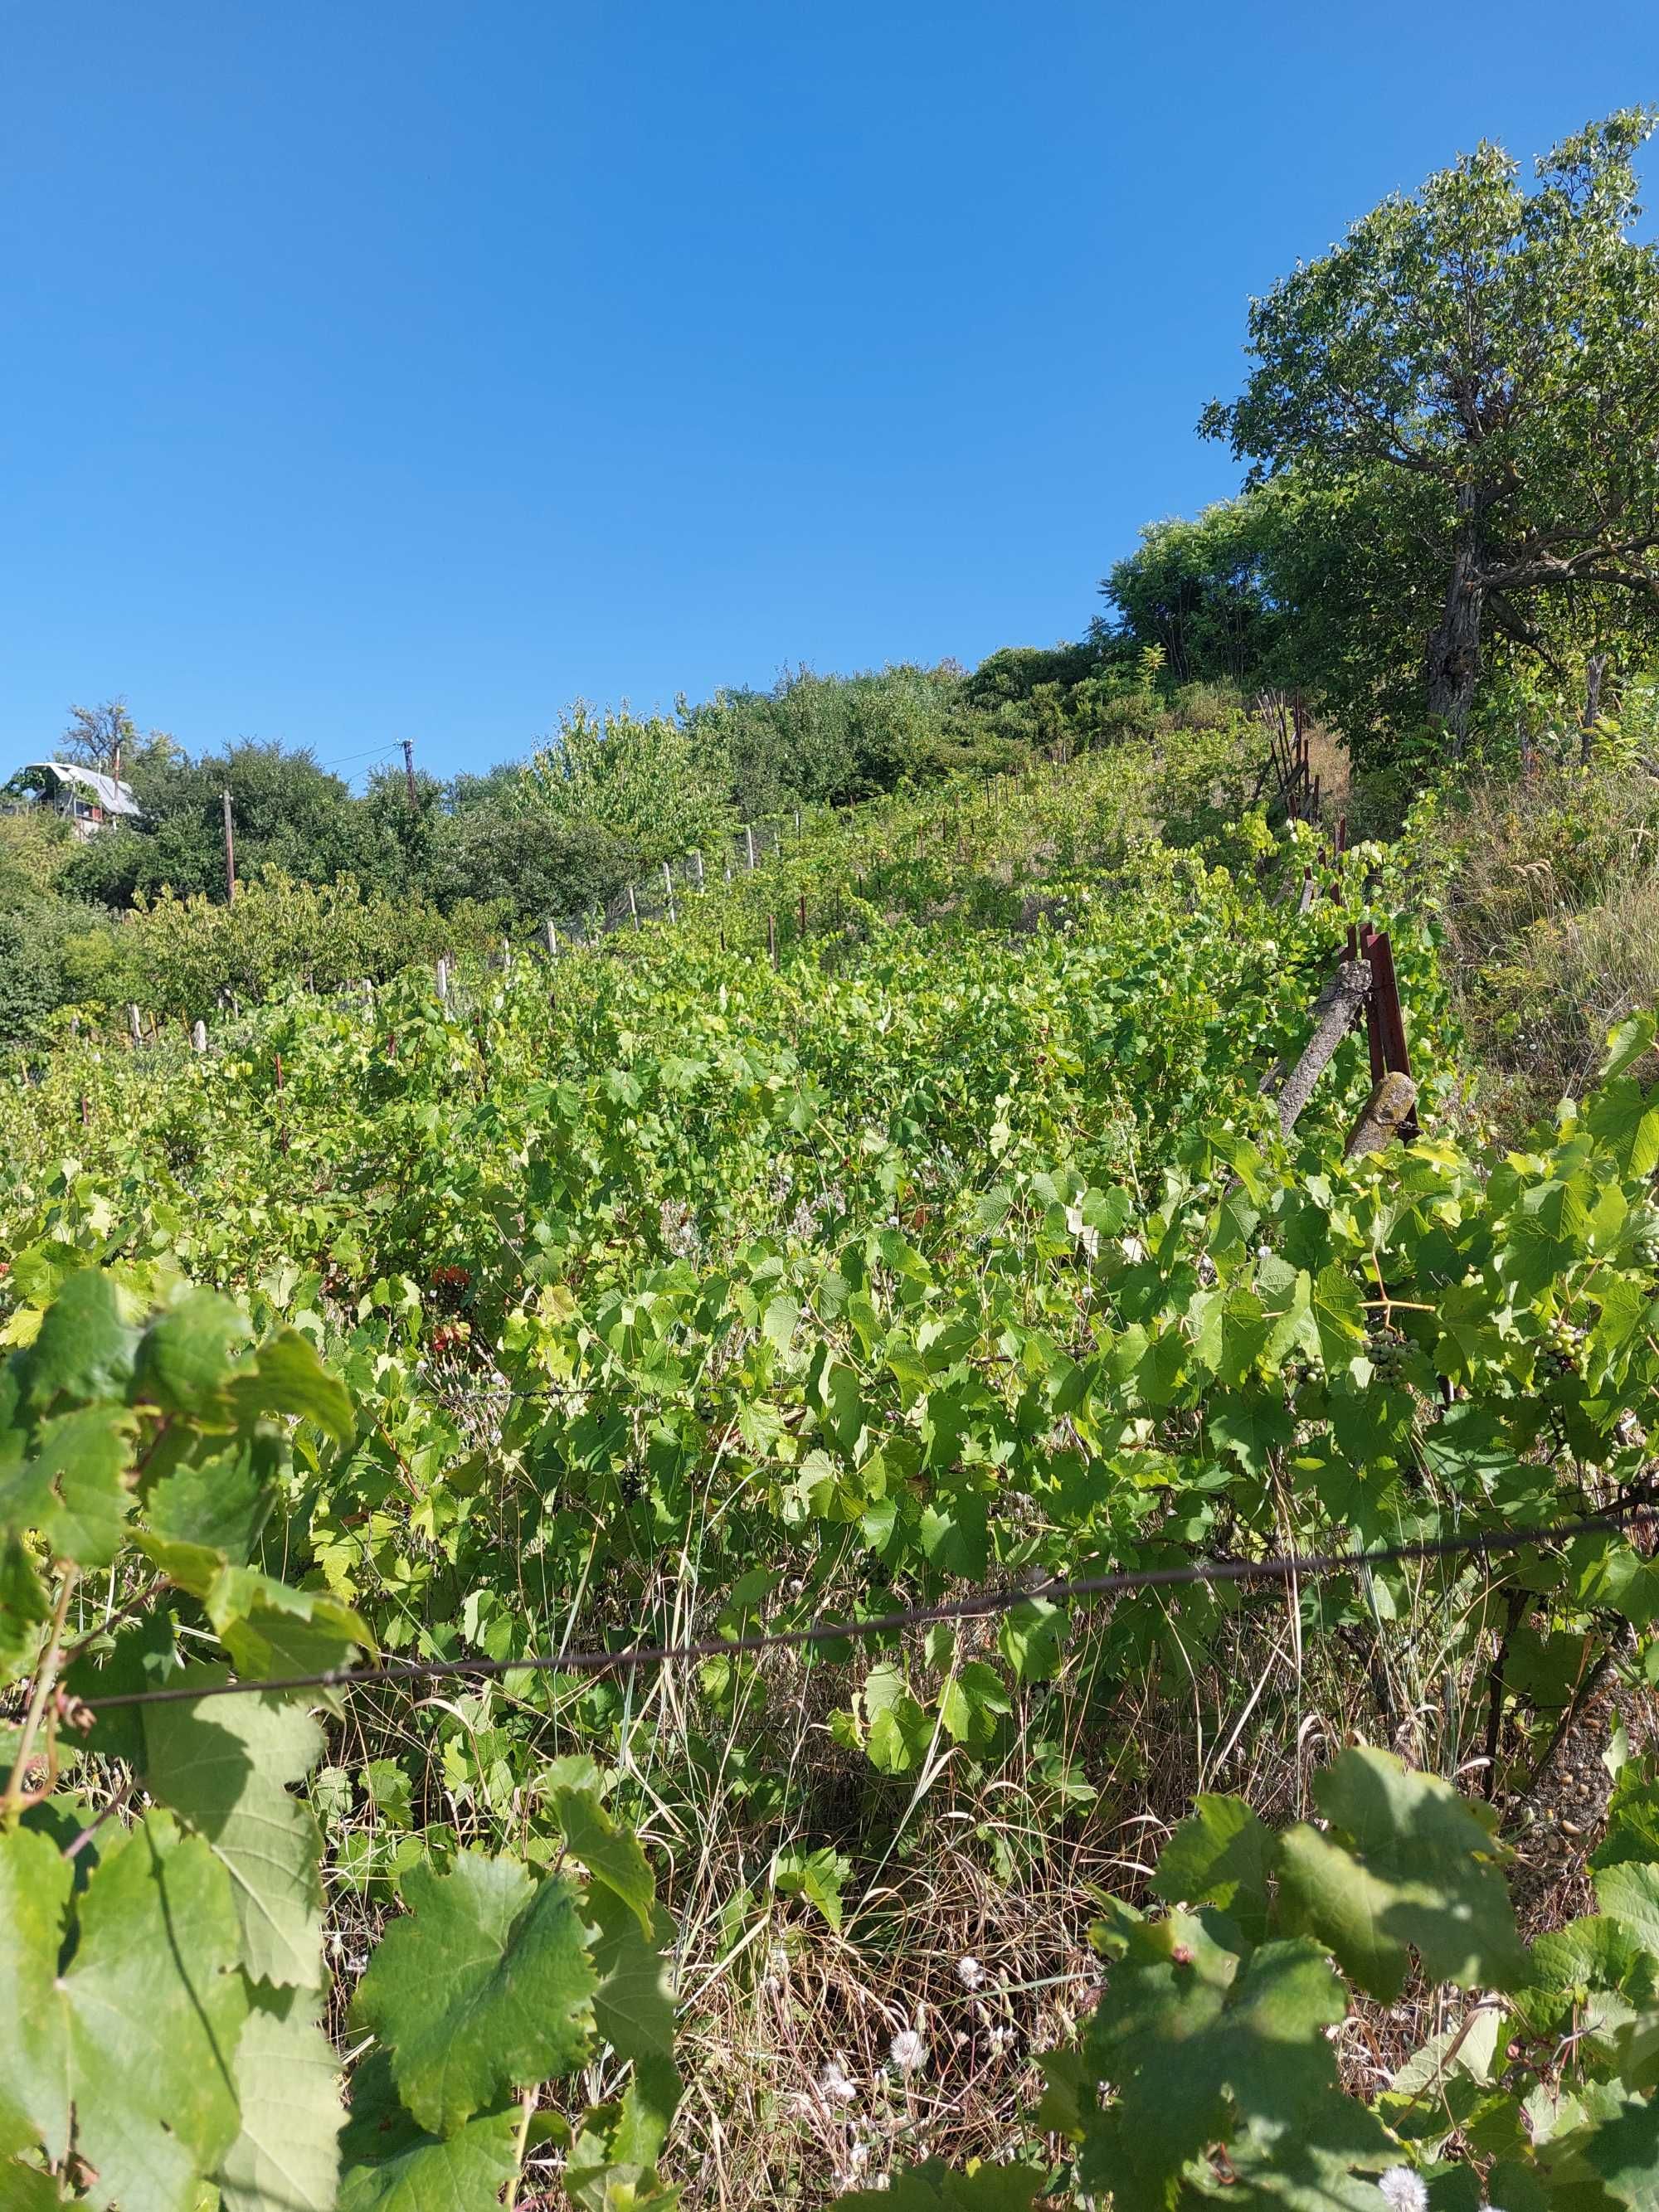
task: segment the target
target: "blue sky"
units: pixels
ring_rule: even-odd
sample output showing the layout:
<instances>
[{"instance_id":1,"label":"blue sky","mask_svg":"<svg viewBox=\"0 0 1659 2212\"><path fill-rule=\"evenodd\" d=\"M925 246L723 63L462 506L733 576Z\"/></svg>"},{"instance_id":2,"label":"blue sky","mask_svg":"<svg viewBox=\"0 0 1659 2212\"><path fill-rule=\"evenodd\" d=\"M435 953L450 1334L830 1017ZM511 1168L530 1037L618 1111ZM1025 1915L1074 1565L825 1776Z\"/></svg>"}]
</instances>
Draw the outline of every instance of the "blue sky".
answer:
<instances>
[{"instance_id":1,"label":"blue sky","mask_svg":"<svg viewBox=\"0 0 1659 2212\"><path fill-rule=\"evenodd\" d=\"M0 382L0 772L51 745L69 703L125 693L136 716L200 750L239 735L276 736L345 763L408 734L422 764L447 773L523 752L573 696L651 705L774 677L789 661L838 670L1078 635L1097 607L1096 581L1145 522L1231 490L1234 467L1192 429L1203 402L1237 386L1247 298L1376 201L1486 134L1527 157L1595 113L1659 94L1659 9L1648 0L1468 0L1452 23L1441 0L1373 6L1016 0L313 0L0 3L1 210L8 316Z\"/></svg>"}]
</instances>

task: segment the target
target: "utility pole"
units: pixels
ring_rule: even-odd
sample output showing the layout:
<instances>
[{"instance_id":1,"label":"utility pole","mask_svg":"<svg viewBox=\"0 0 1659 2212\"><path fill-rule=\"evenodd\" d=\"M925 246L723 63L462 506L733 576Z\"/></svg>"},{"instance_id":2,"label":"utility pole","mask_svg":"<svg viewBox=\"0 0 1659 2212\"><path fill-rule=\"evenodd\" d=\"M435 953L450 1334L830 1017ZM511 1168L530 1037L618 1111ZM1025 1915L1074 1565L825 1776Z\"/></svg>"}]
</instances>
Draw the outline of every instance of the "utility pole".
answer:
<instances>
[{"instance_id":1,"label":"utility pole","mask_svg":"<svg viewBox=\"0 0 1659 2212\"><path fill-rule=\"evenodd\" d=\"M405 738L401 743L405 765L408 803L411 811L417 810L417 797L413 763L413 741Z\"/></svg>"},{"instance_id":2,"label":"utility pole","mask_svg":"<svg viewBox=\"0 0 1659 2212\"><path fill-rule=\"evenodd\" d=\"M237 889L235 866L232 797L229 788L225 787L222 793L222 809L227 902L234 904Z\"/></svg>"}]
</instances>

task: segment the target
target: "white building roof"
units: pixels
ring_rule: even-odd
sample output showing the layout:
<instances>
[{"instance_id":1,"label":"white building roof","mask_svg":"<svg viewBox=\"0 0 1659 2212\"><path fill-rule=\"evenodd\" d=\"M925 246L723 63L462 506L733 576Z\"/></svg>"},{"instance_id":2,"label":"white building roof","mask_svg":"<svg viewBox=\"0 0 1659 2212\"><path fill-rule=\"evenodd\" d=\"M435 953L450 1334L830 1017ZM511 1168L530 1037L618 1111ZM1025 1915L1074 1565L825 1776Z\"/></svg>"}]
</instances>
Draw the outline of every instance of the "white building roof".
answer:
<instances>
[{"instance_id":1,"label":"white building roof","mask_svg":"<svg viewBox=\"0 0 1659 2212\"><path fill-rule=\"evenodd\" d=\"M109 815L138 817L141 812L129 785L108 775L73 763L54 761L27 763L21 774L35 769L84 789L92 800Z\"/></svg>"}]
</instances>

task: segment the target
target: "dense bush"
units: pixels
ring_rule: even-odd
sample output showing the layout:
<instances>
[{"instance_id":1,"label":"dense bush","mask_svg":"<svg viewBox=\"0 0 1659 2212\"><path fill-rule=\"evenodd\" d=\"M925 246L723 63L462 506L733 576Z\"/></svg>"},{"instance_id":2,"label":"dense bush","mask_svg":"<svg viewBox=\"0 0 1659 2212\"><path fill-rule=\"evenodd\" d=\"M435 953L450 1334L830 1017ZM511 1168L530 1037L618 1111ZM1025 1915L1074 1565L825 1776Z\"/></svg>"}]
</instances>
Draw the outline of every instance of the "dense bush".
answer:
<instances>
[{"instance_id":1,"label":"dense bush","mask_svg":"<svg viewBox=\"0 0 1659 2212\"><path fill-rule=\"evenodd\" d=\"M133 973L142 978L149 1006L191 1019L208 1014L224 996L257 1002L286 986L304 984L326 992L364 979L384 979L407 964L459 947L483 948L500 920L489 908L459 908L448 916L422 901L365 894L351 878L320 886L298 881L269 866L227 907L198 896L182 900L168 892L139 904L124 934Z\"/></svg>"},{"instance_id":2,"label":"dense bush","mask_svg":"<svg viewBox=\"0 0 1659 2212\"><path fill-rule=\"evenodd\" d=\"M76 849L67 827L46 813L27 811L0 817L0 1047L43 1040L56 1011L68 1005L101 1001L118 995L123 959L118 937L106 912L62 894L59 889Z\"/></svg>"}]
</instances>

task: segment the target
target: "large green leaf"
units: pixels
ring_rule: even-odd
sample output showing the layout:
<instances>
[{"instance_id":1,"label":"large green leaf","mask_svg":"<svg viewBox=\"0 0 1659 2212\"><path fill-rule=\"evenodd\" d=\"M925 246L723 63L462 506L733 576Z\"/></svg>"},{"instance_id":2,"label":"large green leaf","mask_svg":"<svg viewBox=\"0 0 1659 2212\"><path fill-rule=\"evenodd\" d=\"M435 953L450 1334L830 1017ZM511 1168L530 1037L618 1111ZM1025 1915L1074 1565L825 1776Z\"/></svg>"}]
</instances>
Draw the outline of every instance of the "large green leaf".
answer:
<instances>
[{"instance_id":1,"label":"large green leaf","mask_svg":"<svg viewBox=\"0 0 1659 2212\"><path fill-rule=\"evenodd\" d=\"M1277 1850L1277 1839L1241 1798L1200 1795L1194 1802L1193 1816L1179 1826L1161 1854L1150 1887L1168 1902L1194 1905L1211 1902L1227 1912L1243 1934L1252 1942L1263 1941L1267 1929L1268 1884Z\"/></svg>"},{"instance_id":2,"label":"large green leaf","mask_svg":"<svg viewBox=\"0 0 1659 2212\"><path fill-rule=\"evenodd\" d=\"M374 1646L374 1638L356 1612L327 1590L297 1589L254 1569L227 1565L215 1572L201 1595L210 1621L244 1677L270 1680L303 1676L333 1670L349 1662L356 1649Z\"/></svg>"},{"instance_id":3,"label":"large green leaf","mask_svg":"<svg viewBox=\"0 0 1659 2212\"><path fill-rule=\"evenodd\" d=\"M0 1838L0 2015L16 2025L0 2099L0 2132L13 2136L26 2124L56 2160L74 2148L97 2178L87 2193L98 2206L118 2203L122 2212L191 2212L201 2185L237 2136L239 2120L234 2067L248 1999L236 1964L240 1936L226 1873L203 1841L181 1837L169 1814L152 1812L125 1839L104 1853L77 1905L78 1942L60 1972L74 1872L47 1836L24 1829Z\"/></svg>"},{"instance_id":4,"label":"large green leaf","mask_svg":"<svg viewBox=\"0 0 1659 2212\"><path fill-rule=\"evenodd\" d=\"M607 1887L635 1914L647 1937L651 1934L655 1881L642 1849L632 1832L617 1828L592 1791L559 1789L553 1792L553 1806L571 1854L587 1869L593 1880Z\"/></svg>"},{"instance_id":5,"label":"large green leaf","mask_svg":"<svg viewBox=\"0 0 1659 2212\"><path fill-rule=\"evenodd\" d=\"M143 1707L148 1787L207 1839L228 1871L244 1935L246 1969L254 1979L313 1990L322 1985L321 1941L325 1898L319 1867L321 1839L313 1812L285 1786L302 1780L322 1753L323 1734L315 1721L293 1703L274 1696L237 1695ZM173 1687L224 1680L228 1669L193 1669Z\"/></svg>"},{"instance_id":6,"label":"large green leaf","mask_svg":"<svg viewBox=\"0 0 1659 2212\"><path fill-rule=\"evenodd\" d=\"M40 1626L50 1617L52 1607L43 1583L21 1537L12 1532L0 1537L0 1685L8 1681L31 1662L38 1644Z\"/></svg>"},{"instance_id":7,"label":"large green leaf","mask_svg":"<svg viewBox=\"0 0 1659 2212\"><path fill-rule=\"evenodd\" d=\"M99 1269L82 1268L70 1276L43 1316L33 1344L20 1358L25 1401L39 1413L47 1413L64 1401L76 1402L123 1396L132 1374L139 1333L124 1317L122 1295L112 1277Z\"/></svg>"},{"instance_id":8,"label":"large green leaf","mask_svg":"<svg viewBox=\"0 0 1659 2212\"><path fill-rule=\"evenodd\" d=\"M1633 1935L1645 1948L1659 1958L1659 1866L1626 1860L1601 1869L1595 1875L1596 1894L1602 1913Z\"/></svg>"},{"instance_id":9,"label":"large green leaf","mask_svg":"<svg viewBox=\"0 0 1659 2212\"><path fill-rule=\"evenodd\" d=\"M40 1424L33 1457L0 1479L0 1533L38 1531L53 1556L90 1569L111 1566L120 1550L132 1501L128 1479L131 1434L137 1417L122 1408L107 1406L67 1413Z\"/></svg>"},{"instance_id":10,"label":"large green leaf","mask_svg":"<svg viewBox=\"0 0 1659 2212\"><path fill-rule=\"evenodd\" d=\"M270 1515L276 1494L275 1480L281 1469L276 1439L265 1434L236 1440L227 1449L199 1463L183 1463L157 1483L148 1495L145 1515L151 1556L180 1585L208 1579L219 1565L246 1565ZM176 1565L166 1554L175 1547L181 1554Z\"/></svg>"},{"instance_id":11,"label":"large green leaf","mask_svg":"<svg viewBox=\"0 0 1659 2212\"><path fill-rule=\"evenodd\" d=\"M1324 2032L1346 2015L1346 1995L1317 1944L1299 1938L1258 1947L1243 1966L1198 1920L1179 1911L1156 1923L1121 1916L1106 1944L1117 1955L1085 2045L1085 2070L1116 2093L1103 2113L1085 2117L1079 2177L1085 2190L1109 2191L1120 2212L1166 2212L1182 2167L1217 2142L1225 2144L1230 2167L1252 2176L1246 2200L1260 2192L1299 2208L1375 2205L1374 2194L1353 2179L1355 2168L1376 2168L1391 2155L1388 2138L1374 2118L1339 2087L1334 2054Z\"/></svg>"},{"instance_id":12,"label":"large green leaf","mask_svg":"<svg viewBox=\"0 0 1659 2212\"><path fill-rule=\"evenodd\" d=\"M1494 1838L1492 1817L1438 1778L1410 1771L1389 1753L1352 1747L1314 1781L1314 1795L1330 1825L1327 1832L1299 1825L1280 1840L1280 1900L1285 1926L1317 1935L1363 1989L1391 1998L1403 1986L1413 1947L1430 1977L1465 1986L1509 1987L1524 1980L1528 1965L1499 1865L1505 1854Z\"/></svg>"},{"instance_id":13,"label":"large green leaf","mask_svg":"<svg viewBox=\"0 0 1659 2212\"><path fill-rule=\"evenodd\" d=\"M596 2031L623 2057L637 2060L672 2057L675 2014L665 1949L673 1934L665 1915L660 1915L653 1937L647 1938L628 1907L611 1892L595 1888L587 1899L592 1963L599 1979L592 2000Z\"/></svg>"},{"instance_id":14,"label":"large green leaf","mask_svg":"<svg viewBox=\"0 0 1659 2212\"><path fill-rule=\"evenodd\" d=\"M590 2047L599 1978L586 1948L578 1898L568 1884L553 1876L537 1883L520 1863L469 1850L442 1875L423 1862L410 1869L402 1885L410 1912L387 1927L356 1994L360 2015L389 2050L399 2095L422 2126L447 2136L508 2089L548 2080L580 2063Z\"/></svg>"},{"instance_id":15,"label":"large green leaf","mask_svg":"<svg viewBox=\"0 0 1659 2212\"><path fill-rule=\"evenodd\" d=\"M224 1389L232 1372L234 1352L249 1336L248 1322L234 1304L217 1293L196 1288L147 1328L138 1348L135 1376L135 1395L169 1413L188 1415L213 1426L231 1426L236 1416Z\"/></svg>"},{"instance_id":16,"label":"large green leaf","mask_svg":"<svg viewBox=\"0 0 1659 2212\"><path fill-rule=\"evenodd\" d=\"M252 1362L240 1366L228 1387L228 1398L245 1419L273 1413L311 1419L343 1445L349 1445L356 1432L351 1398L343 1384L325 1368L311 1340L295 1329L285 1329L258 1349Z\"/></svg>"},{"instance_id":17,"label":"large green leaf","mask_svg":"<svg viewBox=\"0 0 1659 2212\"><path fill-rule=\"evenodd\" d=\"M339 2092L340 2063L315 2017L316 1998L306 1991L289 1990L256 1992L238 2047L234 2073L240 2110L240 2133L227 2153L217 2176L226 2212L333 2212L339 2164L338 2139L344 2118Z\"/></svg>"},{"instance_id":18,"label":"large green leaf","mask_svg":"<svg viewBox=\"0 0 1659 2212\"><path fill-rule=\"evenodd\" d=\"M501 2191L514 2176L520 2114L513 2106L472 2118L446 2139L424 2132L398 2102L383 2053L374 2053L360 2066L352 2081L349 2118L340 2144L342 2164L337 2212L498 2212Z\"/></svg>"},{"instance_id":19,"label":"large green leaf","mask_svg":"<svg viewBox=\"0 0 1659 2212\"><path fill-rule=\"evenodd\" d=\"M834 2199L835 2212L1028 2212L1042 2177L1028 2167L1009 2165L977 2165L973 2172L953 2171L937 2160L932 2160L895 2176L884 2191L860 2189Z\"/></svg>"}]
</instances>

